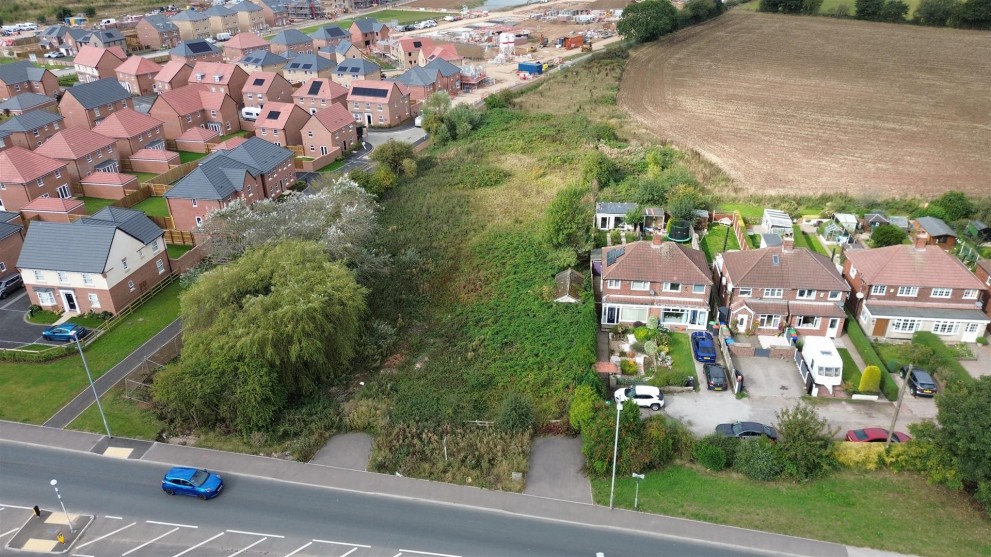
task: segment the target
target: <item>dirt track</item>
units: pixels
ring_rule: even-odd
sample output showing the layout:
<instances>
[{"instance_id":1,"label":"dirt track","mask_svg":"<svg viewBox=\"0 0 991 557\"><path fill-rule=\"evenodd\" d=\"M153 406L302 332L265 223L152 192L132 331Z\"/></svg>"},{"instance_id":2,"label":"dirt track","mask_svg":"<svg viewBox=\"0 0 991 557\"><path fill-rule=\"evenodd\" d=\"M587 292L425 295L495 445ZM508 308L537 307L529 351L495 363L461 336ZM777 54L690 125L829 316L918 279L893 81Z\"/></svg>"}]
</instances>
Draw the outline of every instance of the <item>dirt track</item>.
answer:
<instances>
[{"instance_id":1,"label":"dirt track","mask_svg":"<svg viewBox=\"0 0 991 557\"><path fill-rule=\"evenodd\" d=\"M659 137L702 152L731 175L743 193L820 193L847 192L854 195L934 195L951 188L987 196L991 189L991 33L803 17L776 16L735 10L709 23L685 30L635 52L626 66L617 100L634 118Z\"/></svg>"}]
</instances>

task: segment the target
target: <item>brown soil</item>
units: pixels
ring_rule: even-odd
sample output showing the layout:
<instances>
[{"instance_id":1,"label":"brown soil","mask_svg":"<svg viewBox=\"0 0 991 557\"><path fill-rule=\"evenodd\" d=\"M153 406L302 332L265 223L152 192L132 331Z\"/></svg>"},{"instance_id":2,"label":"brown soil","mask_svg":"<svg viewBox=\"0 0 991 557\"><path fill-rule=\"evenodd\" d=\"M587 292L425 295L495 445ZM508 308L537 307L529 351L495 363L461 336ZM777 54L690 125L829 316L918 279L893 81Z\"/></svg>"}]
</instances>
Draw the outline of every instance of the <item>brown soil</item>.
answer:
<instances>
[{"instance_id":1,"label":"brown soil","mask_svg":"<svg viewBox=\"0 0 991 557\"><path fill-rule=\"evenodd\" d=\"M702 152L729 173L743 192L777 194L844 192L859 196L936 195L950 188L987 195L991 181L991 94L991 44L988 33L806 17L786 17L735 10L711 22L682 31L637 51L627 62L617 100L635 120L659 137Z\"/></svg>"}]
</instances>

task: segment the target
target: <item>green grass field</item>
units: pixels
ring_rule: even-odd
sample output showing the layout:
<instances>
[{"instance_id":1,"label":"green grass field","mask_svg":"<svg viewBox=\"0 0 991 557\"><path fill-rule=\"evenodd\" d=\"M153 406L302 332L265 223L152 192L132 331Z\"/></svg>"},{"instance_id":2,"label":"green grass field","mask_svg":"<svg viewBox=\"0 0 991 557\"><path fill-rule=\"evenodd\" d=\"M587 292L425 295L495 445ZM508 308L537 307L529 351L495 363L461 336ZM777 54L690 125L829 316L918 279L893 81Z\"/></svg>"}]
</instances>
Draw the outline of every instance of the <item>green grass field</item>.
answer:
<instances>
[{"instance_id":1,"label":"green grass field","mask_svg":"<svg viewBox=\"0 0 991 557\"><path fill-rule=\"evenodd\" d=\"M167 203L164 197L152 196L134 206L133 209L141 211L150 216L168 217L170 215Z\"/></svg>"},{"instance_id":2,"label":"green grass field","mask_svg":"<svg viewBox=\"0 0 991 557\"><path fill-rule=\"evenodd\" d=\"M709 263L712 263L716 254L724 251L733 250L739 250L740 247L735 234L730 233L732 229L730 227L722 225L712 225L705 236L702 240L701 247L706 256ZM725 244L726 249L723 248Z\"/></svg>"},{"instance_id":3,"label":"green grass field","mask_svg":"<svg viewBox=\"0 0 991 557\"><path fill-rule=\"evenodd\" d=\"M206 156L206 153L198 153L182 151L179 151L180 157L180 162L185 163L195 161Z\"/></svg>"},{"instance_id":4,"label":"green grass field","mask_svg":"<svg viewBox=\"0 0 991 557\"><path fill-rule=\"evenodd\" d=\"M79 199L83 201L86 211L90 215L92 215L106 207L114 203L114 199L107 199L87 197L80 197Z\"/></svg>"},{"instance_id":5,"label":"green grass field","mask_svg":"<svg viewBox=\"0 0 991 557\"><path fill-rule=\"evenodd\" d=\"M394 21L398 24L403 25L430 19L438 20L448 14L441 12L436 12L392 9L387 9L368 14L362 16L362 18L372 18L382 23L390 23ZM344 30L348 30L356 18L345 19L307 27L299 29L302 33L309 34L324 26L336 24Z\"/></svg>"},{"instance_id":6,"label":"green grass field","mask_svg":"<svg viewBox=\"0 0 991 557\"><path fill-rule=\"evenodd\" d=\"M157 419L155 415L147 405L138 404L133 400L126 398L124 387L116 386L100 398L111 432L115 436L142 439L155 440L165 428L165 424ZM67 428L74 430L101 433L106 431L98 409L95 404L89 407L75 420Z\"/></svg>"},{"instance_id":7,"label":"green grass field","mask_svg":"<svg viewBox=\"0 0 991 557\"><path fill-rule=\"evenodd\" d=\"M192 249L192 246L182 245L178 245L169 244L167 247L167 252L170 258L177 259Z\"/></svg>"},{"instance_id":8,"label":"green grass field","mask_svg":"<svg viewBox=\"0 0 991 557\"><path fill-rule=\"evenodd\" d=\"M842 10L842 7L846 7L847 13L851 17L855 15L855 0L824 0L818 12L819 15L832 15L837 13L837 10ZM758 11L759 4L759 0L750 0L752 1L738 5L738 9L750 11ZM903 0L909 7L907 18L911 19L920 0Z\"/></svg>"}]
</instances>

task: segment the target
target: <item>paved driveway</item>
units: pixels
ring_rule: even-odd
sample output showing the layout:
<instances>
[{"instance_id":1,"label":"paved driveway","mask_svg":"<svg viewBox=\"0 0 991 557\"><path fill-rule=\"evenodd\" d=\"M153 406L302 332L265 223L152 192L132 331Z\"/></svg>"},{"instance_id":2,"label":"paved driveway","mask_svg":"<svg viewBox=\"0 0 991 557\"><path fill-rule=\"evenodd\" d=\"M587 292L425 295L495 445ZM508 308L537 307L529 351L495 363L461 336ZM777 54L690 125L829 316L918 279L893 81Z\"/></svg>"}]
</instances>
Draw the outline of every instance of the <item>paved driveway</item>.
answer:
<instances>
[{"instance_id":1,"label":"paved driveway","mask_svg":"<svg viewBox=\"0 0 991 557\"><path fill-rule=\"evenodd\" d=\"M580 437L545 436L536 438L531 448L530 463L526 478L524 494L592 504L591 486L583 471L585 460L582 450L582 442Z\"/></svg>"},{"instance_id":2,"label":"paved driveway","mask_svg":"<svg viewBox=\"0 0 991 557\"><path fill-rule=\"evenodd\" d=\"M0 348L14 348L27 344L36 343L49 344L41 338L41 333L45 326L30 324L24 321L24 316L30 304L26 291L21 289L10 297L0 301Z\"/></svg>"},{"instance_id":3,"label":"paved driveway","mask_svg":"<svg viewBox=\"0 0 991 557\"><path fill-rule=\"evenodd\" d=\"M372 437L365 433L358 432L333 435L325 447L316 453L310 462L330 466L355 470L365 471L367 468L373 442Z\"/></svg>"}]
</instances>

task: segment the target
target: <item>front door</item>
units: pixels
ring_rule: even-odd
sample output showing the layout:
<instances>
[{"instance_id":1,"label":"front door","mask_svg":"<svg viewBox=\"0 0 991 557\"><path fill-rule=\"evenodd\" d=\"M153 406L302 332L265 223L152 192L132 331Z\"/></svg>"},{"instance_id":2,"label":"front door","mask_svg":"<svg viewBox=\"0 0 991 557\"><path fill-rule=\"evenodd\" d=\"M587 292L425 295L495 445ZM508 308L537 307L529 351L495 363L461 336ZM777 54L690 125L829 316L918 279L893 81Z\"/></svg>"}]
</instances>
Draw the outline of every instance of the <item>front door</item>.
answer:
<instances>
[{"instance_id":1,"label":"front door","mask_svg":"<svg viewBox=\"0 0 991 557\"><path fill-rule=\"evenodd\" d=\"M608 306L605 310L604 320L604 324L614 324L618 323L618 308L614 306Z\"/></svg>"},{"instance_id":2,"label":"front door","mask_svg":"<svg viewBox=\"0 0 991 557\"><path fill-rule=\"evenodd\" d=\"M78 307L74 295L74 291L64 290L60 291L64 304L65 310L72 312L78 312Z\"/></svg>"},{"instance_id":3,"label":"front door","mask_svg":"<svg viewBox=\"0 0 991 557\"><path fill-rule=\"evenodd\" d=\"M737 316L737 320L736 325L738 331L743 332L747 331L748 321L748 316L742 314Z\"/></svg>"},{"instance_id":4,"label":"front door","mask_svg":"<svg viewBox=\"0 0 991 557\"><path fill-rule=\"evenodd\" d=\"M370 112L365 114L366 120L366 124L370 127L373 123L373 116Z\"/></svg>"},{"instance_id":5,"label":"front door","mask_svg":"<svg viewBox=\"0 0 991 557\"><path fill-rule=\"evenodd\" d=\"M826 332L826 336L830 338L836 338L838 334L840 319L838 318L830 318L829 320L828 327Z\"/></svg>"}]
</instances>

